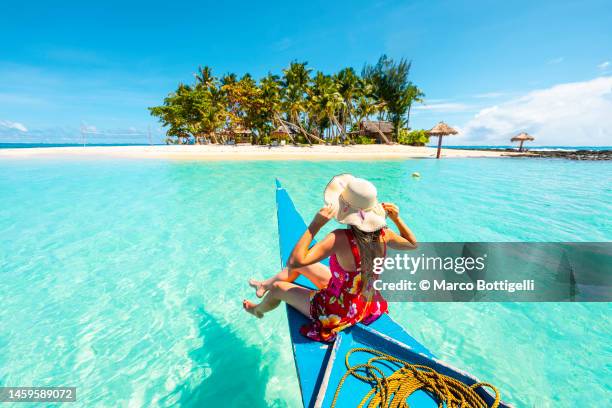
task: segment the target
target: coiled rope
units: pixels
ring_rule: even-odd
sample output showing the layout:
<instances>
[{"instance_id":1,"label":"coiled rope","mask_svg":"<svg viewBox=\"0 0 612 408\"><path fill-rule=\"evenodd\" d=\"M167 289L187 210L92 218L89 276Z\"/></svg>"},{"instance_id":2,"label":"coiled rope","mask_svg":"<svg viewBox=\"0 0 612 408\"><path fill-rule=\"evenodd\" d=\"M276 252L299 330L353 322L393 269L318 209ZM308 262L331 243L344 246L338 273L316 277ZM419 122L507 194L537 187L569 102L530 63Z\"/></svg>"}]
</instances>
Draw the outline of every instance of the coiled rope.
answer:
<instances>
[{"instance_id":1,"label":"coiled rope","mask_svg":"<svg viewBox=\"0 0 612 408\"><path fill-rule=\"evenodd\" d=\"M341 379L334 395L331 407L335 407L340 391L346 379L351 376L371 384L372 388L362 400L357 408L362 408L369 400L368 408L384 407L395 408L408 408L407 399L414 391L421 390L426 392L436 400L439 408L498 408L500 399L500 395L498 390L490 384L481 382L469 386L451 377L439 373L430 367L421 365L414 365L374 349L364 348L353 348L346 354L345 363L348 370ZM374 355L365 364L349 365L349 356L357 351ZM475 390L481 387L487 387L493 390L495 394L495 402L489 407ZM386 376L381 368L377 367L376 363L389 367L400 366L391 376Z\"/></svg>"}]
</instances>

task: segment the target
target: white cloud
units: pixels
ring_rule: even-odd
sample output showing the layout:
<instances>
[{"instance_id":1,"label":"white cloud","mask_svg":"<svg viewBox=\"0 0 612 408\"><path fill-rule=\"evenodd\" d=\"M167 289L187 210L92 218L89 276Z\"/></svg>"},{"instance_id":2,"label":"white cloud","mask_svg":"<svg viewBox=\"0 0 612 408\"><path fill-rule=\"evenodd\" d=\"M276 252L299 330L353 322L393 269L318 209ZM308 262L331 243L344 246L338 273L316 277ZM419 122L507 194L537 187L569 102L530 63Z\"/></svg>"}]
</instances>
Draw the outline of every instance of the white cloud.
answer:
<instances>
[{"instance_id":1,"label":"white cloud","mask_svg":"<svg viewBox=\"0 0 612 408\"><path fill-rule=\"evenodd\" d=\"M598 68L601 70L606 70L609 66L610 68L610 61L605 61L600 64L597 65L597 69Z\"/></svg>"},{"instance_id":2,"label":"white cloud","mask_svg":"<svg viewBox=\"0 0 612 408\"><path fill-rule=\"evenodd\" d=\"M28 130L25 125L22 124L22 123L5 120L0 120L0 129L9 130L16 130L20 132L28 132Z\"/></svg>"},{"instance_id":3,"label":"white cloud","mask_svg":"<svg viewBox=\"0 0 612 408\"><path fill-rule=\"evenodd\" d=\"M534 145L612 145L612 76L605 76L588 81L562 84L546 89L533 91L521 97L483 109L479 112L462 127L462 132L457 138L457 144L510 144L510 138L521 131L526 131L535 137Z\"/></svg>"}]
</instances>

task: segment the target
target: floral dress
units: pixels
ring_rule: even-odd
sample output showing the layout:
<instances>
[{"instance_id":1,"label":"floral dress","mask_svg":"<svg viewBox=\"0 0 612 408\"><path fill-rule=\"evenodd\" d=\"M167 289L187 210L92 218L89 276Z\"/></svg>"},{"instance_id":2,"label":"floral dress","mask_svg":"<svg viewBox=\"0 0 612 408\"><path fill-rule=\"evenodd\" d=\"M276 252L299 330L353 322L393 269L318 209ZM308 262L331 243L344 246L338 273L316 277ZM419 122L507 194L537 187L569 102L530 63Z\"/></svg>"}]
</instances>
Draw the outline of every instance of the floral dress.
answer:
<instances>
[{"instance_id":1,"label":"floral dress","mask_svg":"<svg viewBox=\"0 0 612 408\"><path fill-rule=\"evenodd\" d=\"M369 302L362 293L362 282L360 266L360 257L357 245L352 231L347 229L346 234L357 267L356 271L345 271L340 265L335 254L330 257L330 267L331 277L327 287L312 293L310 300L310 310L311 322L301 327L301 334L315 341L330 342L334 340L338 332L359 322L366 324L370 324L388 310L387 303L377 290ZM384 236L384 229L381 234Z\"/></svg>"}]
</instances>

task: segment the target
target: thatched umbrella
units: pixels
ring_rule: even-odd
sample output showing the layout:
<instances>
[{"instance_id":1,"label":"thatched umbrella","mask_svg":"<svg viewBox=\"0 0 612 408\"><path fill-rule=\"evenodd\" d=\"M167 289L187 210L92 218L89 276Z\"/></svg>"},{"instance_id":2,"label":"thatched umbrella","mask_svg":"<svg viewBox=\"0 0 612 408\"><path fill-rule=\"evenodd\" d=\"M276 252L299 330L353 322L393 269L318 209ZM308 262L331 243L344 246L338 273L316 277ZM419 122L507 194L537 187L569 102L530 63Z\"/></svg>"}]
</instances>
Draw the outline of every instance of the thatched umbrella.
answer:
<instances>
[{"instance_id":1,"label":"thatched umbrella","mask_svg":"<svg viewBox=\"0 0 612 408\"><path fill-rule=\"evenodd\" d=\"M440 158L442 139L443 136L454 135L458 133L458 131L448 126L445 122L440 122L430 130L427 132L431 136L437 136L438 138L437 156L435 157L438 159Z\"/></svg>"},{"instance_id":2,"label":"thatched umbrella","mask_svg":"<svg viewBox=\"0 0 612 408\"><path fill-rule=\"evenodd\" d=\"M511 139L511 143L512 142L520 141L519 149L519 153L523 151L523 143L526 141L531 141L535 140L534 137L533 137L525 132L521 132L519 135L515 136Z\"/></svg>"}]
</instances>

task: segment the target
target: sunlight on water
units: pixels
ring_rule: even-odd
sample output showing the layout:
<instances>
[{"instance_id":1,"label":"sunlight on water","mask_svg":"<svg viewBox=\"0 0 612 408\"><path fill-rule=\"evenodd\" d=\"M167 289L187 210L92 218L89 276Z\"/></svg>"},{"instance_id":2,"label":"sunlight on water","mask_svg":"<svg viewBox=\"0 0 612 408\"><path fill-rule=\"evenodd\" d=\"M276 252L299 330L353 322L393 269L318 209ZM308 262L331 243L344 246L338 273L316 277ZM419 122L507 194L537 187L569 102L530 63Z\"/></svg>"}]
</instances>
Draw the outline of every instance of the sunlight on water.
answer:
<instances>
[{"instance_id":1,"label":"sunlight on water","mask_svg":"<svg viewBox=\"0 0 612 408\"><path fill-rule=\"evenodd\" d=\"M66 385L78 387L79 405L94 406L213 406L225 401L231 406L298 406L300 402L285 317L281 310L257 322L241 310L241 299L253 296L245 280L273 273L279 265L273 182L279 176L304 217L311 217L322 203L322 190L332 175L348 171L376 183L382 200L397 202L420 241L612 241L612 166L608 163L518 159L458 159L375 162L221 162L207 163L148 161L53 161L3 160L0 164L0 321L0 386ZM609 396L610 361L610 304L392 304L392 315L440 357L500 386L505 400L521 406L594 406ZM418 181L409 176L415 170L423 175Z\"/></svg>"}]
</instances>

